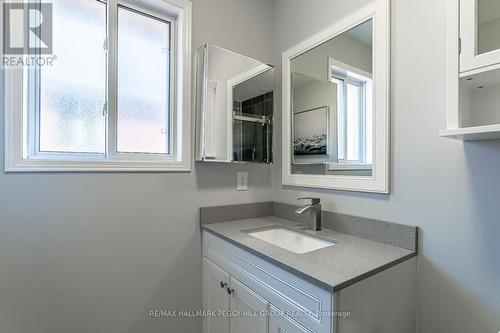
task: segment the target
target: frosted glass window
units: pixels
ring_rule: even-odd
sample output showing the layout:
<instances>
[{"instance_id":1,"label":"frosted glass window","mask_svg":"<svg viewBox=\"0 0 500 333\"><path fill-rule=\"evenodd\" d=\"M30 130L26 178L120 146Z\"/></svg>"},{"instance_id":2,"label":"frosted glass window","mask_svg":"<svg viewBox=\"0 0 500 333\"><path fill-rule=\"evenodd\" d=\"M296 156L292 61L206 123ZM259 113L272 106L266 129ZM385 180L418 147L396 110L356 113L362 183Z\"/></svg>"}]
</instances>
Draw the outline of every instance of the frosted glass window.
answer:
<instances>
[{"instance_id":1,"label":"frosted glass window","mask_svg":"<svg viewBox=\"0 0 500 333\"><path fill-rule=\"evenodd\" d=\"M170 142L169 138L170 106L169 96L170 88L170 23L127 8L119 5L118 12L118 68L117 111L117 151L124 153L169 153Z\"/></svg>"},{"instance_id":2,"label":"frosted glass window","mask_svg":"<svg viewBox=\"0 0 500 333\"><path fill-rule=\"evenodd\" d=\"M356 161L360 160L360 146L361 136L360 130L361 118L360 120L361 112L361 107L360 103L361 93L361 87L348 83L346 86L347 91L346 94L347 95L346 100L346 120L347 126L346 130L347 134L347 160Z\"/></svg>"},{"instance_id":3,"label":"frosted glass window","mask_svg":"<svg viewBox=\"0 0 500 333\"><path fill-rule=\"evenodd\" d=\"M42 171L123 171L127 170L146 171L190 171L190 148L184 140L190 140L191 121L183 102L191 99L191 89L183 89L190 78L191 63L187 48L191 34L191 17L191 5L190 1L164 0L128 1L87 0L51 0L50 31L43 29L28 36L32 54L22 58L24 64L19 64L20 68L7 72L6 91L11 93L6 110L6 128L17 135L9 136L6 141L10 158L6 160L5 170L9 171ZM42 41L47 42L50 33L52 50L51 54L35 54L38 38L31 38L40 32L44 34ZM37 16L25 8L17 14L30 19L30 26L34 26L42 20L47 23L47 12Z\"/></svg>"},{"instance_id":4,"label":"frosted glass window","mask_svg":"<svg viewBox=\"0 0 500 333\"><path fill-rule=\"evenodd\" d=\"M103 46L106 35L106 4L93 0L59 0L53 2L53 31L54 53L57 57L52 66L44 66L40 68L39 105L38 125L39 151L46 152L97 153L105 153L106 137L106 118L103 112L106 95L106 53Z\"/></svg>"}]
</instances>

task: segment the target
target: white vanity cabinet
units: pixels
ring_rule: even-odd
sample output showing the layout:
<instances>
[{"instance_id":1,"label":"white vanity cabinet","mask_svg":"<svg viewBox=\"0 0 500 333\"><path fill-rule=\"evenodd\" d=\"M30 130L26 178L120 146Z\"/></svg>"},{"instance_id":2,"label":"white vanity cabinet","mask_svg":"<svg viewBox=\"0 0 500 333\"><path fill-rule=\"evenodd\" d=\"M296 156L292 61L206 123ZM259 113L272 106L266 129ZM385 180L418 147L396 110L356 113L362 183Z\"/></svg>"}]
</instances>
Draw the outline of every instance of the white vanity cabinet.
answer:
<instances>
[{"instance_id":1,"label":"white vanity cabinet","mask_svg":"<svg viewBox=\"0 0 500 333\"><path fill-rule=\"evenodd\" d=\"M290 318L280 310L273 306L266 300L257 294L233 277L230 278L230 283L226 285L225 281L230 276L205 257L203 261L204 278L203 283L203 291L204 309L217 314L214 316L206 316L203 325L203 333L225 333L229 332L234 333L272 333L293 332L314 333ZM271 317L268 313L272 313Z\"/></svg>"},{"instance_id":2,"label":"white vanity cabinet","mask_svg":"<svg viewBox=\"0 0 500 333\"><path fill-rule=\"evenodd\" d=\"M269 303L250 289L206 258L203 258L203 293L204 309L208 312L216 314L205 316L204 327L203 333L225 333L230 332L253 333L268 333L268 319L267 315ZM240 316L231 315L237 313L244 314Z\"/></svg>"},{"instance_id":3,"label":"white vanity cabinet","mask_svg":"<svg viewBox=\"0 0 500 333\"><path fill-rule=\"evenodd\" d=\"M269 317L269 333L281 333L285 332L304 333L314 333L297 322L293 320L289 317L285 315L277 315ZM271 306L271 312L278 313L280 310Z\"/></svg>"},{"instance_id":4,"label":"white vanity cabinet","mask_svg":"<svg viewBox=\"0 0 500 333\"><path fill-rule=\"evenodd\" d=\"M270 317L266 316L271 305L283 312L300 315L294 316L294 321L307 328L312 332L323 333L332 333L332 320L331 316L320 314L332 312L332 293L325 288L321 288L307 280L289 272L208 232L203 232L203 295L204 311L237 311L256 313L260 315L249 317L231 317L227 319L218 317L205 317L203 333L222 333L226 332L237 333L243 333L248 332L244 328L250 327L252 333L268 332L268 328Z\"/></svg>"},{"instance_id":5,"label":"white vanity cabinet","mask_svg":"<svg viewBox=\"0 0 500 333\"><path fill-rule=\"evenodd\" d=\"M255 293L232 276L229 291L231 292L230 307L230 313L233 314L238 313L243 315L236 316L230 315L230 332L253 333L268 333L268 318L267 314L269 302Z\"/></svg>"},{"instance_id":6,"label":"white vanity cabinet","mask_svg":"<svg viewBox=\"0 0 500 333\"><path fill-rule=\"evenodd\" d=\"M366 333L377 327L377 332L392 333L408 333L415 332L416 322L416 256L410 259L336 292L326 287L321 287L307 278L281 268L279 263L274 264L207 231L203 231L203 311L214 313L203 318L203 333ZM339 319L331 314L335 312L353 312L352 317Z\"/></svg>"},{"instance_id":7,"label":"white vanity cabinet","mask_svg":"<svg viewBox=\"0 0 500 333\"><path fill-rule=\"evenodd\" d=\"M202 279L203 301L203 307L205 311L214 313L227 312L229 311L230 303L230 296L227 291L230 279L230 275L218 267L209 260L203 257ZM220 315L215 316L205 316L203 324L203 333L229 333L229 317Z\"/></svg>"}]
</instances>

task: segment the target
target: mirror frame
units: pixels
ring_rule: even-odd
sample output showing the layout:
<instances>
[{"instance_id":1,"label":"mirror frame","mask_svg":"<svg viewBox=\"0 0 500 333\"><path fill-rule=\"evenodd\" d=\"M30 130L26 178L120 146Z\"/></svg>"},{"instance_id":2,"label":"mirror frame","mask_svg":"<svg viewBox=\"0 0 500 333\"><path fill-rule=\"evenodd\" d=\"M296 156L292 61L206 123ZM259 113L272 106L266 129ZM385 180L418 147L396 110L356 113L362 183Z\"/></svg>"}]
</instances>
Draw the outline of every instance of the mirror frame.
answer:
<instances>
[{"instance_id":1,"label":"mirror frame","mask_svg":"<svg viewBox=\"0 0 500 333\"><path fill-rule=\"evenodd\" d=\"M282 56L282 185L365 192L384 193L389 193L390 155L390 0L378 0L366 6L284 52ZM293 157L292 143L291 74L291 60L296 57L369 20L373 18L373 108L374 112L373 133L373 171L371 176L322 175L304 174L293 174L291 168Z\"/></svg>"}]
</instances>

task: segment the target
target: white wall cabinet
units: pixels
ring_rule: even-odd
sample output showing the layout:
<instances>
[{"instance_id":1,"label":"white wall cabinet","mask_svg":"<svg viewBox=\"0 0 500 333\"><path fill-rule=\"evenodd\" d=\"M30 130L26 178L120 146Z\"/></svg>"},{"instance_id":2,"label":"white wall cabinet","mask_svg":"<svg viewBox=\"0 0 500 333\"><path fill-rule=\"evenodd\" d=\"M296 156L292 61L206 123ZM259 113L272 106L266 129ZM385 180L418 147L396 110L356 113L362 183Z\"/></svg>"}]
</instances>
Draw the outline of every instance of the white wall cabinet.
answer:
<instances>
[{"instance_id":1,"label":"white wall cabinet","mask_svg":"<svg viewBox=\"0 0 500 333\"><path fill-rule=\"evenodd\" d=\"M460 64L460 69L461 73L486 71L498 66L500 62L500 2L497 0L460 0L460 25L460 37L461 41Z\"/></svg>"},{"instance_id":2,"label":"white wall cabinet","mask_svg":"<svg viewBox=\"0 0 500 333\"><path fill-rule=\"evenodd\" d=\"M469 141L500 139L500 4L499 0L447 0L447 61L447 129L440 131L440 136L455 139Z\"/></svg>"},{"instance_id":3,"label":"white wall cabinet","mask_svg":"<svg viewBox=\"0 0 500 333\"><path fill-rule=\"evenodd\" d=\"M380 332L388 333L415 332L416 322L416 257L406 261L362 281L336 292L331 292L268 262L210 233L203 231L203 302L204 310L231 314L227 315L204 317L202 333L365 333L375 328ZM352 317L339 319L331 313L352 312Z\"/></svg>"}]
</instances>

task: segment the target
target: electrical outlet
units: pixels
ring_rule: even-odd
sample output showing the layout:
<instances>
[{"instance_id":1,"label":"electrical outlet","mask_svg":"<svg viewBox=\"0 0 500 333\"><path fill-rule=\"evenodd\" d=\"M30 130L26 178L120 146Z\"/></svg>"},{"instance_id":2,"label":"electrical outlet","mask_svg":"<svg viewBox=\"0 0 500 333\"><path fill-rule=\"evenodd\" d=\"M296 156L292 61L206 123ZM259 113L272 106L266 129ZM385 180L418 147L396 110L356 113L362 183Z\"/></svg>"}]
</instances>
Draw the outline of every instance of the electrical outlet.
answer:
<instances>
[{"instance_id":1,"label":"electrical outlet","mask_svg":"<svg viewBox=\"0 0 500 333\"><path fill-rule=\"evenodd\" d=\"M237 190L240 191L247 191L248 189L248 172L244 171L237 173Z\"/></svg>"}]
</instances>

